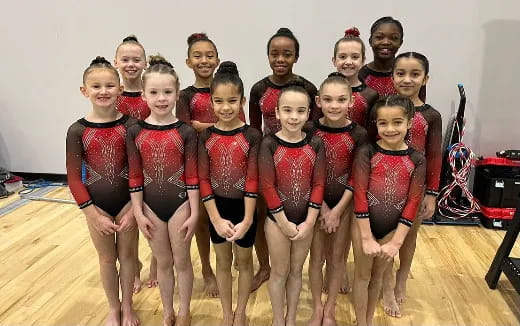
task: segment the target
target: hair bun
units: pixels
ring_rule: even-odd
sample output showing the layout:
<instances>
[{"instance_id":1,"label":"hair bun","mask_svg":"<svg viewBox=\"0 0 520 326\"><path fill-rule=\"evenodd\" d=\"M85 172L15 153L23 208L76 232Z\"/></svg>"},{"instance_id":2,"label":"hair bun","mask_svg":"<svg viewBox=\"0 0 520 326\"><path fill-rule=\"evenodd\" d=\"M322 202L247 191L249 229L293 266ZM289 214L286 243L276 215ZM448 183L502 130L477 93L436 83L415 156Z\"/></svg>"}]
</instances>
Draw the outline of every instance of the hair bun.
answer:
<instances>
[{"instance_id":1,"label":"hair bun","mask_svg":"<svg viewBox=\"0 0 520 326\"><path fill-rule=\"evenodd\" d=\"M289 28L281 27L283 28L279 28L276 34L281 35L287 35L294 36L294 35L290 29Z\"/></svg>"},{"instance_id":2,"label":"hair bun","mask_svg":"<svg viewBox=\"0 0 520 326\"><path fill-rule=\"evenodd\" d=\"M354 27L345 30L345 35L343 36L347 37L350 36L354 37L358 37L360 36L360 32L358 28Z\"/></svg>"},{"instance_id":3,"label":"hair bun","mask_svg":"<svg viewBox=\"0 0 520 326\"><path fill-rule=\"evenodd\" d=\"M149 58L149 67L151 67L155 65L165 65L171 68L173 68L173 65L165 59L165 58L158 54L159 55L151 55Z\"/></svg>"},{"instance_id":4,"label":"hair bun","mask_svg":"<svg viewBox=\"0 0 520 326\"><path fill-rule=\"evenodd\" d=\"M329 74L328 77L338 77L345 78L347 77L343 74L339 72L333 72Z\"/></svg>"},{"instance_id":5,"label":"hair bun","mask_svg":"<svg viewBox=\"0 0 520 326\"><path fill-rule=\"evenodd\" d=\"M208 37L206 33L202 33L202 32L200 33L194 33L189 36L187 40L188 45L190 45L195 42L200 40L204 40L208 39Z\"/></svg>"},{"instance_id":6,"label":"hair bun","mask_svg":"<svg viewBox=\"0 0 520 326\"><path fill-rule=\"evenodd\" d=\"M286 85L287 86L292 86L301 87L305 89L305 84L300 78L289 81Z\"/></svg>"},{"instance_id":7,"label":"hair bun","mask_svg":"<svg viewBox=\"0 0 520 326\"><path fill-rule=\"evenodd\" d=\"M130 35L124 38L122 42L124 43L125 42L135 42L139 43L139 42L136 36L132 34L133 35Z\"/></svg>"},{"instance_id":8,"label":"hair bun","mask_svg":"<svg viewBox=\"0 0 520 326\"><path fill-rule=\"evenodd\" d=\"M111 65L111 63L103 57L102 56L98 56L93 60L91 61L90 66L97 64L106 64Z\"/></svg>"},{"instance_id":9,"label":"hair bun","mask_svg":"<svg viewBox=\"0 0 520 326\"><path fill-rule=\"evenodd\" d=\"M237 66L234 62L230 61L226 61L221 63L216 73L217 74L228 74L239 75Z\"/></svg>"}]
</instances>

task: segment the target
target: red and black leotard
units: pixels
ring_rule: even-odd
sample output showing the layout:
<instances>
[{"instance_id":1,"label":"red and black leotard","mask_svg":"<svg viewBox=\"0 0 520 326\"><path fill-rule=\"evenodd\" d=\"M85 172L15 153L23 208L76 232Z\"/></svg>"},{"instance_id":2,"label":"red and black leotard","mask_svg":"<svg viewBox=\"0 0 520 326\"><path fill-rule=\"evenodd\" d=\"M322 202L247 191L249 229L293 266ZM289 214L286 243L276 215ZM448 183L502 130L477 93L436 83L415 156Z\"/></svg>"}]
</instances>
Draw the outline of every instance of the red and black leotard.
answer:
<instances>
[{"instance_id":1,"label":"red and black leotard","mask_svg":"<svg viewBox=\"0 0 520 326\"><path fill-rule=\"evenodd\" d=\"M406 150L394 151L384 150L375 143L367 143L359 148L355 158L353 167L354 181L354 211L357 218L370 218L370 225L372 233L376 239L381 239L396 228L399 222L410 227L417 213L423 194L426 169L423 155L410 147Z\"/></svg>"},{"instance_id":2,"label":"red and black leotard","mask_svg":"<svg viewBox=\"0 0 520 326\"><path fill-rule=\"evenodd\" d=\"M216 123L217 121L211 102L210 88L197 88L193 86L190 86L180 91L179 99L176 106L176 117L180 120L190 125L193 120L203 123ZM245 122L244 112L241 109L240 115L240 119Z\"/></svg>"},{"instance_id":3,"label":"red and black leotard","mask_svg":"<svg viewBox=\"0 0 520 326\"><path fill-rule=\"evenodd\" d=\"M150 114L150 110L146 102L142 98L142 92L132 92L124 91L121 96L118 97L116 106L119 112L132 117L139 120L143 120L147 118Z\"/></svg>"},{"instance_id":4,"label":"red and black leotard","mask_svg":"<svg viewBox=\"0 0 520 326\"><path fill-rule=\"evenodd\" d=\"M129 163L129 182L130 192L144 191L143 195L144 201L155 213L162 220L167 222L175 212L187 199L187 190L199 188L197 169L197 135L193 128L180 121L167 125L152 125L140 120L137 125L132 126L128 132L127 143Z\"/></svg>"},{"instance_id":5,"label":"red and black leotard","mask_svg":"<svg viewBox=\"0 0 520 326\"><path fill-rule=\"evenodd\" d=\"M379 94L375 90L371 88L366 86L364 83L360 85L352 88L353 103L349 111L349 118L360 125L364 128L366 128L369 117L370 110L377 100L379 98Z\"/></svg>"},{"instance_id":6,"label":"red and black leotard","mask_svg":"<svg viewBox=\"0 0 520 326\"><path fill-rule=\"evenodd\" d=\"M72 194L81 209L93 204L103 210L111 216L115 217L130 200L128 189L128 164L126 146L127 129L137 121L124 114L120 119L105 123L96 123L90 122L83 118L71 125L68 130L66 141L66 164L68 184ZM85 185L82 181L82 165L84 161L87 169Z\"/></svg>"},{"instance_id":7,"label":"red and black leotard","mask_svg":"<svg viewBox=\"0 0 520 326\"><path fill-rule=\"evenodd\" d=\"M261 131L262 129L262 119L263 121L263 131L264 135L273 134L281 130L281 125L279 121L276 117L275 110L277 106L278 96L282 89L294 85L301 85L306 89L311 99L309 120L316 120L322 116L321 111L317 107L315 103L315 97L317 94L317 89L311 82L300 76L295 76L295 78L283 85L275 85L267 76L258 82L251 88L249 103L249 117L251 126Z\"/></svg>"},{"instance_id":8,"label":"red and black leotard","mask_svg":"<svg viewBox=\"0 0 520 326\"><path fill-rule=\"evenodd\" d=\"M293 223L299 224L305 221L307 217L308 207L320 209L323 199L326 174L325 151L323 143L319 137L309 135L297 143L286 142L275 135L268 135L263 140L260 147L259 160L259 171L260 187L267 204L269 218L275 221L272 215L283 210L288 220Z\"/></svg>"},{"instance_id":9,"label":"red and black leotard","mask_svg":"<svg viewBox=\"0 0 520 326\"><path fill-rule=\"evenodd\" d=\"M393 84L392 76L392 72L381 72L375 71L369 68L367 64L360 69L359 74L359 79L365 84L369 87L373 89L378 93L380 97L397 94L397 92Z\"/></svg>"},{"instance_id":10,"label":"red and black leotard","mask_svg":"<svg viewBox=\"0 0 520 326\"><path fill-rule=\"evenodd\" d=\"M323 125L317 120L313 122L313 127L309 133L320 137L324 143L325 149L326 164L327 176L325 185L324 200L327 205L331 208L336 206L347 189L353 192L353 183L351 171L355 150L362 144L366 142L366 130L354 122L345 127L339 128L333 128Z\"/></svg>"},{"instance_id":11,"label":"red and black leotard","mask_svg":"<svg viewBox=\"0 0 520 326\"><path fill-rule=\"evenodd\" d=\"M439 192L440 173L442 162L442 119L440 113L428 104L425 104L419 107L415 107L416 111L412 123L405 140L407 144L425 155L426 159L426 193L432 195L437 196Z\"/></svg>"},{"instance_id":12,"label":"red and black leotard","mask_svg":"<svg viewBox=\"0 0 520 326\"><path fill-rule=\"evenodd\" d=\"M227 132L212 126L203 131L199 136L198 161L200 185L200 189L202 201L213 199L215 195L226 198L241 199L245 196L255 198L258 196L258 151L262 137L259 131L247 125L241 127Z\"/></svg>"}]
</instances>

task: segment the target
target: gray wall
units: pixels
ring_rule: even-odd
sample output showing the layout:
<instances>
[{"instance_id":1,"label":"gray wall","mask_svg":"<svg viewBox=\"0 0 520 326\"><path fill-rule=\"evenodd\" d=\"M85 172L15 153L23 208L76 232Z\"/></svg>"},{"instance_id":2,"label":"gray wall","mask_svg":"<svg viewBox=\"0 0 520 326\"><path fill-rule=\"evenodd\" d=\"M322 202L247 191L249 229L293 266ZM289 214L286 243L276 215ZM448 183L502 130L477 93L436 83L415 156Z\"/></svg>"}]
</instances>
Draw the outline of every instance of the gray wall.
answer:
<instances>
[{"instance_id":1,"label":"gray wall","mask_svg":"<svg viewBox=\"0 0 520 326\"><path fill-rule=\"evenodd\" d=\"M301 57L294 70L318 85L333 68L331 61L333 44L347 27L356 26L361 30L363 40L367 40L371 23L380 16L391 15L401 20L405 28L404 43L400 51L414 50L426 54L431 62L431 78L428 87L428 101L442 113L445 121L453 114L458 103L457 82L464 83L468 97L466 141L479 155L492 155L497 149L520 148L520 116L516 107L518 100L514 101L520 89L515 82L520 73L518 62L520 50L520 2L513 0L497 1L427 1L407 0L387 2L373 1L280 1L265 0L252 3L245 1L158 1L148 5L143 1L3 1L0 16L1 71L0 88L0 164L14 171L52 173L64 173L64 140L67 126L90 110L89 102L79 92L82 72L94 56L99 55L113 58L116 45L128 34L135 33L150 54L159 52L176 64L183 88L193 82L193 74L184 64L186 53L185 39L191 32L205 31L217 43L221 59L236 61L247 90L258 80L270 72L266 56L266 41L281 25L291 28L301 42Z\"/></svg>"}]
</instances>

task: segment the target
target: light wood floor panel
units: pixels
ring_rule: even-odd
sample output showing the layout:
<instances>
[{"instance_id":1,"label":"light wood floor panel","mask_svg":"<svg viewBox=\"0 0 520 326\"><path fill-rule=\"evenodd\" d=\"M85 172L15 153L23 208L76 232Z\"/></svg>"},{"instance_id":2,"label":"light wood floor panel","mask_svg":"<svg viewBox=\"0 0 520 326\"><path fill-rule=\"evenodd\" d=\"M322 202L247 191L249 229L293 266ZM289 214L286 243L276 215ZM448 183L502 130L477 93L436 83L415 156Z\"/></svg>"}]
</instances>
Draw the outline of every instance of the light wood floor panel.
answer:
<instances>
[{"instance_id":1,"label":"light wood floor panel","mask_svg":"<svg viewBox=\"0 0 520 326\"><path fill-rule=\"evenodd\" d=\"M96 252L91 243L83 216L77 206L45 202L32 202L0 218L0 321L0 325L102 325L107 312L107 306L99 278ZM380 307L376 312L375 325L520 325L520 297L514 290L508 280L502 277L497 290L489 290L484 280L484 276L505 233L479 227L423 226L419 232L418 247L408 286L408 299L402 306L403 318L397 319L386 316ZM221 312L219 299L207 299L202 292L201 270L194 241L192 251L195 279L192 303L193 325L217 325ZM162 311L159 290L145 288L134 297L134 304L143 325L161 325ZM251 295L248 307L251 326L270 325L271 311L267 286L263 285L258 291ZM339 325L353 325L355 321L351 294L338 296L337 313ZM298 319L299 325L305 325L312 312L306 263ZM142 275L143 282L147 281L150 251L145 241L140 241L140 256L145 265ZM71 198L67 188L61 188L46 196L57 198ZM0 201L0 208L18 199L16 195ZM351 257L347 267L349 275L353 275L353 265ZM520 240L512 253L520 257ZM215 257L212 252L213 267ZM179 300L176 294L175 303Z\"/></svg>"}]
</instances>

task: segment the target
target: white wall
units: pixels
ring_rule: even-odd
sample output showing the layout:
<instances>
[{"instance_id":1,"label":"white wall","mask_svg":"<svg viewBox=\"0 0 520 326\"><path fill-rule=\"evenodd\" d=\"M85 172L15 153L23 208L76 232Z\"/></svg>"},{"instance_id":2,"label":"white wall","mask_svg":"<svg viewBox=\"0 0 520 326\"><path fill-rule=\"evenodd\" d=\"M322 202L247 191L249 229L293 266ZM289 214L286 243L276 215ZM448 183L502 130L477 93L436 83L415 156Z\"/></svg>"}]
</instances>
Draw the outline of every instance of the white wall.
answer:
<instances>
[{"instance_id":1,"label":"white wall","mask_svg":"<svg viewBox=\"0 0 520 326\"><path fill-rule=\"evenodd\" d=\"M206 31L218 46L221 60L236 61L248 92L253 83L270 72L266 56L266 41L281 26L290 27L301 42L301 57L294 70L318 85L333 68L330 60L334 43L348 26L356 26L361 30L362 38L368 40L370 23L381 16L391 15L402 21L405 29L404 42L401 51L413 50L426 54L431 62L431 78L428 87L428 101L442 113L445 123L458 104L457 82L464 83L468 97L466 141L478 154L491 155L498 149L520 148L520 115L517 110L519 88L515 82L520 70L517 59L520 48L520 4L517 0L489 1L427 1L407 0L382 2L368 1L272 1L156 1L148 4L143 1L78 1L52 0L46 1L3 1L0 16L1 75L0 84L0 164L13 171L51 173L64 173L65 132L70 124L87 113L90 108L87 100L78 91L83 70L97 54L113 58L116 45L128 34L135 33L150 54L159 52L176 64L183 88L193 82L193 74L184 64L186 53L186 37L193 32Z\"/></svg>"}]
</instances>

